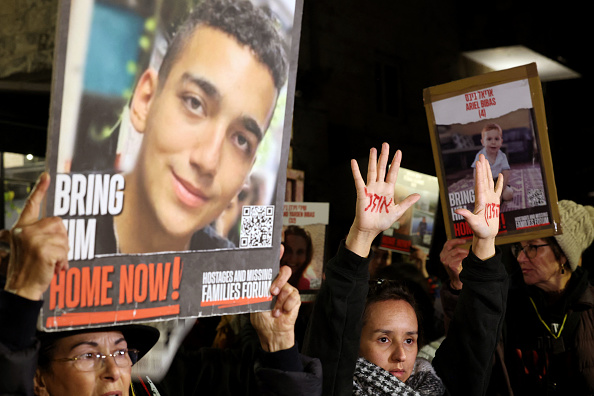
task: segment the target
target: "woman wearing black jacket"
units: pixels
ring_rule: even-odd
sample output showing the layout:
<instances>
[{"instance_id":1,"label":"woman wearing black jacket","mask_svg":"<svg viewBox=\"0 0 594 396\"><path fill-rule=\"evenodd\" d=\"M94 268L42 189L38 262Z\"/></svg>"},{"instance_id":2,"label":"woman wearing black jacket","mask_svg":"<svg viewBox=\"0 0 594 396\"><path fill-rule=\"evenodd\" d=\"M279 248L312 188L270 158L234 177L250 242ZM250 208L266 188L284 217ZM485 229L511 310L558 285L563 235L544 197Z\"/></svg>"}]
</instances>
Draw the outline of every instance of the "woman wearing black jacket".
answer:
<instances>
[{"instance_id":1,"label":"woman wearing black jacket","mask_svg":"<svg viewBox=\"0 0 594 396\"><path fill-rule=\"evenodd\" d=\"M317 297L307 334L303 352L322 361L324 374L324 395L381 394L377 389L393 389L394 394L423 394L425 381L420 376L433 380L433 375L425 370L405 373L404 377L396 375L405 361L416 360L415 349L398 353L402 345L409 345L417 341L414 328L410 330L411 335L401 339L393 336L398 330L390 328L377 330L377 342L395 351L383 360L377 359L363 347L362 333L368 320L362 320L374 302L367 305L369 253L373 239L401 216L419 198L415 193L396 205L392 201L401 155L397 152L389 170L386 169L389 147L385 143L376 165L376 149L371 149L367 182L363 182L356 161L351 161L357 192L357 208L355 220L345 241L341 243L337 255L326 266L325 279ZM482 156L476 176L476 210L474 214L464 210L458 211L468 222L475 234L472 244L472 252L466 262L462 276L465 280L465 287L446 338L438 350L432 363L436 373L451 395L468 395L479 396L485 394L490 374L490 364L503 320L507 287L507 274L500 261L500 253L493 245L499 223L498 212L502 183L498 183L495 191L488 163ZM373 201L389 203L385 207L373 206ZM378 378L377 382L362 383L361 379ZM385 311L376 315L387 317L392 313ZM394 376L390 367L385 367L391 363L395 365Z\"/></svg>"}]
</instances>

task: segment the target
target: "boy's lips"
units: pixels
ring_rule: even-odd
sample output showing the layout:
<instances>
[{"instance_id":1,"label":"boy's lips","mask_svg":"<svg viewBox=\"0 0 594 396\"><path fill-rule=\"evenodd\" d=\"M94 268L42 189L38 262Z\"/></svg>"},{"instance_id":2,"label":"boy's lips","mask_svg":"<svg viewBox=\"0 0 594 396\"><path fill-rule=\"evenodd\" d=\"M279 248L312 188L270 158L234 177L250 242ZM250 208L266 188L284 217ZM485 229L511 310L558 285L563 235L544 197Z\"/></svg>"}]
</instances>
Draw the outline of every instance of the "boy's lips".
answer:
<instances>
[{"instance_id":1,"label":"boy's lips","mask_svg":"<svg viewBox=\"0 0 594 396\"><path fill-rule=\"evenodd\" d=\"M190 182L180 177L172 171L173 178L174 190L177 196L181 202L190 207L193 208L197 207L210 199L199 187L195 186Z\"/></svg>"}]
</instances>

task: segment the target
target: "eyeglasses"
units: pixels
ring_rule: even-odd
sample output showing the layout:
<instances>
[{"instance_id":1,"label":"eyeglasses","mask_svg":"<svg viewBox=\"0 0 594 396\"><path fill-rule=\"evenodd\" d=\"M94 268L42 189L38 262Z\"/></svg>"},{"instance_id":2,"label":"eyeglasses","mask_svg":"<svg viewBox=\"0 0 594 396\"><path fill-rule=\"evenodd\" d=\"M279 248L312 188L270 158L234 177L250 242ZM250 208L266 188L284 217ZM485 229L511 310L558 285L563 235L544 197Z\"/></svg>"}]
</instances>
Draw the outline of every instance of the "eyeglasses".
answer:
<instances>
[{"instance_id":1,"label":"eyeglasses","mask_svg":"<svg viewBox=\"0 0 594 396\"><path fill-rule=\"evenodd\" d=\"M105 363L105 359L108 357L113 357L116 366L123 368L132 366L138 359L139 350L134 349L122 349L106 355L99 353L85 353L72 358L66 358L56 359L53 361L72 361L75 368L80 371L94 371L102 368Z\"/></svg>"},{"instance_id":2,"label":"eyeglasses","mask_svg":"<svg viewBox=\"0 0 594 396\"><path fill-rule=\"evenodd\" d=\"M525 246L520 245L522 244L516 243L511 246L511 250L513 255L517 258L520 254L521 252L525 252L524 253L528 259L532 259L536 257L538 248L546 246L548 246L551 244L543 244L537 245L529 244Z\"/></svg>"}]
</instances>

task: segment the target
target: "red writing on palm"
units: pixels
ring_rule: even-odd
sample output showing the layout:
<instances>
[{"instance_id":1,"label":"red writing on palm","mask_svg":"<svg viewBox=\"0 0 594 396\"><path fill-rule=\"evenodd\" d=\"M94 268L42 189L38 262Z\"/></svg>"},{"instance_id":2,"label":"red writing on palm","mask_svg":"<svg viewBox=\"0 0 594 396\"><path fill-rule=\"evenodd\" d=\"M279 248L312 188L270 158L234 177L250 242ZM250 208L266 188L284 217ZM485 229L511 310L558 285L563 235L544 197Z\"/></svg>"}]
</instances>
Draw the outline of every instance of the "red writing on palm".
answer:
<instances>
[{"instance_id":1,"label":"red writing on palm","mask_svg":"<svg viewBox=\"0 0 594 396\"><path fill-rule=\"evenodd\" d=\"M485 220L487 224L488 227L489 225L489 220L495 218L499 218L500 206L499 204L491 203L490 204L486 204L485 211Z\"/></svg>"},{"instance_id":2,"label":"red writing on palm","mask_svg":"<svg viewBox=\"0 0 594 396\"><path fill-rule=\"evenodd\" d=\"M365 211L369 211L373 212L382 213L382 210L385 210L386 213L389 213L389 207L392 203L393 199L382 196L375 194L369 193L365 187L365 193L367 198L369 198L369 203L365 209Z\"/></svg>"}]
</instances>

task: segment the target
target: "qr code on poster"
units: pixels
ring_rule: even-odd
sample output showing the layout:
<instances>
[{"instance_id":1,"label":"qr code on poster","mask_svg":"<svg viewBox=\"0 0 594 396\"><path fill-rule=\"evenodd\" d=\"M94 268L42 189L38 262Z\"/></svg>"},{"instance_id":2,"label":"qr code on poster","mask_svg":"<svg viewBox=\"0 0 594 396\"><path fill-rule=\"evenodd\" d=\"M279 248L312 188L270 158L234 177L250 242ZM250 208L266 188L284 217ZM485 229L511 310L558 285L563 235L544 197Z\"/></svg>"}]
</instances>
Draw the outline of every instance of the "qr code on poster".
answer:
<instances>
[{"instance_id":1,"label":"qr code on poster","mask_svg":"<svg viewBox=\"0 0 594 396\"><path fill-rule=\"evenodd\" d=\"M528 202L529 207L542 206L546 205L546 198L543 190L541 189L529 189L527 194Z\"/></svg>"},{"instance_id":2,"label":"qr code on poster","mask_svg":"<svg viewBox=\"0 0 594 396\"><path fill-rule=\"evenodd\" d=\"M242 209L241 228L240 235L240 248L247 248L272 247L272 241L274 218L274 206L244 206Z\"/></svg>"}]
</instances>

